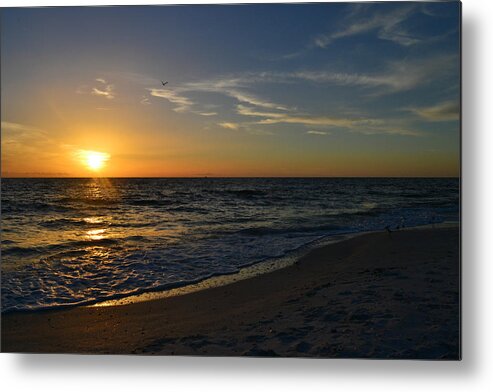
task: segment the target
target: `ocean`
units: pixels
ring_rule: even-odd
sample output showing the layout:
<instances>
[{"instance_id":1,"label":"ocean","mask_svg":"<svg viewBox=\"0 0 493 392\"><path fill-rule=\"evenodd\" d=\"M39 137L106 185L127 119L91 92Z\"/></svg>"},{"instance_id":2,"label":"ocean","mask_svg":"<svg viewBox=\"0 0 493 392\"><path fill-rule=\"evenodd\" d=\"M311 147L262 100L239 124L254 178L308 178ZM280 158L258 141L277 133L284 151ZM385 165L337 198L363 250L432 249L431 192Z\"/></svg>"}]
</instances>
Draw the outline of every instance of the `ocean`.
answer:
<instances>
[{"instance_id":1,"label":"ocean","mask_svg":"<svg viewBox=\"0 0 493 392\"><path fill-rule=\"evenodd\" d=\"M242 267L284 256L308 247L316 241L336 235L416 226L435 223L459 221L459 179L378 178L132 178L92 179L2 179L1 188L2 227L1 232L2 312L40 309L91 303L149 291L164 290L189 284L217 275L234 273Z\"/></svg>"}]
</instances>

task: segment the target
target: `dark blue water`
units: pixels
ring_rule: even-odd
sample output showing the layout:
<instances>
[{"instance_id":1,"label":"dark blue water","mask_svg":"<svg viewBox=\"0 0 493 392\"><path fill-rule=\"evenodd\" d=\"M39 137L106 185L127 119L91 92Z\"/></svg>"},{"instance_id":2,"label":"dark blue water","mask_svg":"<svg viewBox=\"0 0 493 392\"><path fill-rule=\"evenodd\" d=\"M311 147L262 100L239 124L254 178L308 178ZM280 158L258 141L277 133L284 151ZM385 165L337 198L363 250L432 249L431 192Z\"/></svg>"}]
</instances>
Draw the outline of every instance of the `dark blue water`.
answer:
<instances>
[{"instance_id":1,"label":"dark blue water","mask_svg":"<svg viewBox=\"0 0 493 392\"><path fill-rule=\"evenodd\" d=\"M2 311L33 309L97 301L118 296L182 285L217 274L231 273L246 265L281 256L322 237L345 233L383 229L387 226L395 227L412 226L458 220L459 208L459 179L204 179L2 179Z\"/></svg>"}]
</instances>

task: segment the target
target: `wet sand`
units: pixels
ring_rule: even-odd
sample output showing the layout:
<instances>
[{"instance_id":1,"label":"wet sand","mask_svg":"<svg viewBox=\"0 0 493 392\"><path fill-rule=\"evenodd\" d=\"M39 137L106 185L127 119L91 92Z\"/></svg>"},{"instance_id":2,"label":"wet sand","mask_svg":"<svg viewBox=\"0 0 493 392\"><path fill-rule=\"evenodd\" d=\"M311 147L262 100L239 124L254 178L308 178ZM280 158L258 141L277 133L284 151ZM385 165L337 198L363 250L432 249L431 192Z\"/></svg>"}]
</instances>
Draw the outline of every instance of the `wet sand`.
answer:
<instances>
[{"instance_id":1,"label":"wet sand","mask_svg":"<svg viewBox=\"0 0 493 392\"><path fill-rule=\"evenodd\" d=\"M282 356L344 358L460 359L459 258L459 228L432 228L368 234L313 250L292 266L226 285L178 296L118 306L98 307L81 307L52 311L13 313L2 315L2 352L71 353L89 353L233 356Z\"/></svg>"}]
</instances>

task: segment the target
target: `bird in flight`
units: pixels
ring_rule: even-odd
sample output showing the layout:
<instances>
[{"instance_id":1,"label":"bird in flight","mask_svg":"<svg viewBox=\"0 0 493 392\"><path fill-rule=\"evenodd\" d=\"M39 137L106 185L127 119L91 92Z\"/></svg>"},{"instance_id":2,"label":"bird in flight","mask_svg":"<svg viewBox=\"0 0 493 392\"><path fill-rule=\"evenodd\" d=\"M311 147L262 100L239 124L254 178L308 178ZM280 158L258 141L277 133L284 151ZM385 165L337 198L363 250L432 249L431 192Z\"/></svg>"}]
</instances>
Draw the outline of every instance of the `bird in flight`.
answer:
<instances>
[{"instance_id":1,"label":"bird in flight","mask_svg":"<svg viewBox=\"0 0 493 392\"><path fill-rule=\"evenodd\" d=\"M164 82L161 80L162 85L164 86L169 83L167 82L169 81Z\"/></svg>"}]
</instances>

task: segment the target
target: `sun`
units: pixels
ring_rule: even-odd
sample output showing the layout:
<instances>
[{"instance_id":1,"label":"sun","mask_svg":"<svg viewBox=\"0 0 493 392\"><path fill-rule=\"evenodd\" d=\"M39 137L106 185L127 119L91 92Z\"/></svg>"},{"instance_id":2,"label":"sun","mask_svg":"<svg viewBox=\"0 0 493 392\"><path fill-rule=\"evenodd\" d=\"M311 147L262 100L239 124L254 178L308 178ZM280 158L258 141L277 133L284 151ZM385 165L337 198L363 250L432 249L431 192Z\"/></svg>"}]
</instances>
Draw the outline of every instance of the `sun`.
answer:
<instances>
[{"instance_id":1,"label":"sun","mask_svg":"<svg viewBox=\"0 0 493 392\"><path fill-rule=\"evenodd\" d=\"M84 150L79 150L77 154L78 157L83 164L87 166L87 168L93 171L98 171L102 169L110 158L110 154L103 152Z\"/></svg>"},{"instance_id":2,"label":"sun","mask_svg":"<svg viewBox=\"0 0 493 392\"><path fill-rule=\"evenodd\" d=\"M87 155L86 163L89 168L93 170L98 170L102 168L105 163L106 159L105 155L101 153L93 152Z\"/></svg>"}]
</instances>

